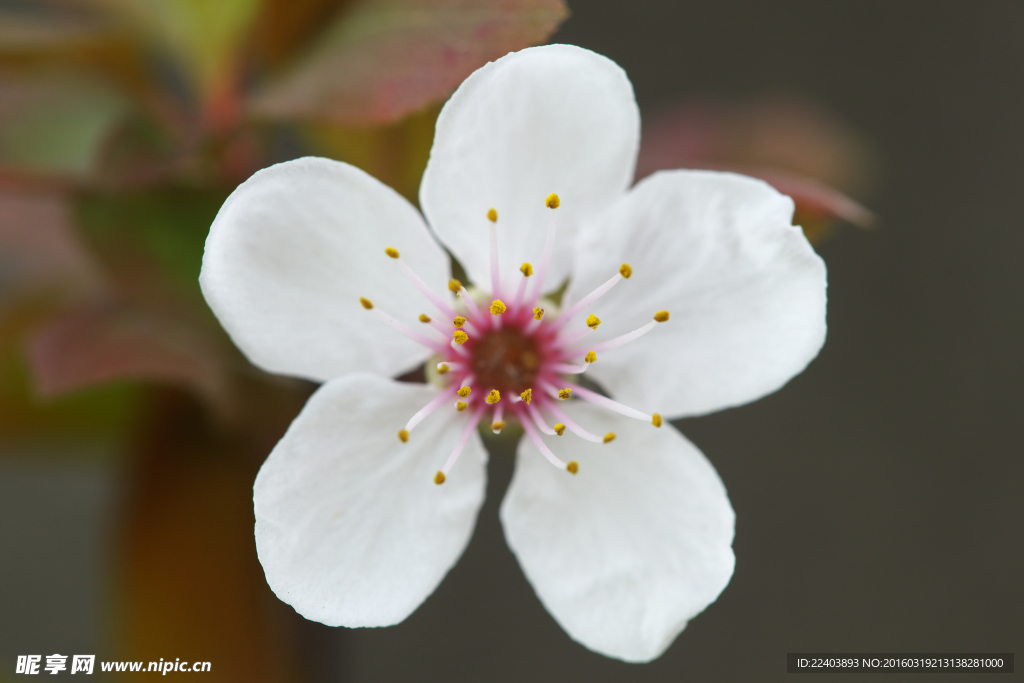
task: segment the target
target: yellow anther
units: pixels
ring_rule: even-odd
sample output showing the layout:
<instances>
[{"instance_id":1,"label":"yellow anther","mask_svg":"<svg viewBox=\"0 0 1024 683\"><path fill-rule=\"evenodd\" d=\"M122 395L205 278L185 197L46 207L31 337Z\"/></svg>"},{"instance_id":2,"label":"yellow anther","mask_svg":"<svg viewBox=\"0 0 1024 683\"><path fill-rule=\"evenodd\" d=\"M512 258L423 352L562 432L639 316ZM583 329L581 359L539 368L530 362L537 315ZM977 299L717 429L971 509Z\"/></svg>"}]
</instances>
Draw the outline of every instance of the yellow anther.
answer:
<instances>
[{"instance_id":1,"label":"yellow anther","mask_svg":"<svg viewBox=\"0 0 1024 683\"><path fill-rule=\"evenodd\" d=\"M437 367L437 374L442 375L448 373L450 370L450 366L446 363L440 363Z\"/></svg>"},{"instance_id":2,"label":"yellow anther","mask_svg":"<svg viewBox=\"0 0 1024 683\"><path fill-rule=\"evenodd\" d=\"M574 475L578 473L579 466L577 461L571 461L567 464L566 469L567 471Z\"/></svg>"},{"instance_id":3,"label":"yellow anther","mask_svg":"<svg viewBox=\"0 0 1024 683\"><path fill-rule=\"evenodd\" d=\"M400 441L404 443L408 442L409 438L409 431L406 429L402 429L398 431L398 437Z\"/></svg>"},{"instance_id":4,"label":"yellow anther","mask_svg":"<svg viewBox=\"0 0 1024 683\"><path fill-rule=\"evenodd\" d=\"M486 398L486 402L492 405L500 401L500 392L496 389L492 389Z\"/></svg>"},{"instance_id":5,"label":"yellow anther","mask_svg":"<svg viewBox=\"0 0 1024 683\"><path fill-rule=\"evenodd\" d=\"M532 388L528 388L523 391L520 395L523 401L529 405L531 401L532 397Z\"/></svg>"},{"instance_id":6,"label":"yellow anther","mask_svg":"<svg viewBox=\"0 0 1024 683\"><path fill-rule=\"evenodd\" d=\"M596 362L597 358L596 354L593 350L589 350L586 354L584 359L586 363L590 364Z\"/></svg>"},{"instance_id":7,"label":"yellow anther","mask_svg":"<svg viewBox=\"0 0 1024 683\"><path fill-rule=\"evenodd\" d=\"M563 423L558 423L553 426L553 428L556 433L556 435L560 436L564 434L566 427Z\"/></svg>"},{"instance_id":8,"label":"yellow anther","mask_svg":"<svg viewBox=\"0 0 1024 683\"><path fill-rule=\"evenodd\" d=\"M465 398L470 395L472 390L470 386L461 386L457 392L458 396L461 398Z\"/></svg>"},{"instance_id":9,"label":"yellow anther","mask_svg":"<svg viewBox=\"0 0 1024 683\"><path fill-rule=\"evenodd\" d=\"M490 208L486 214L489 221L496 223L498 219L498 211L494 208Z\"/></svg>"},{"instance_id":10,"label":"yellow anther","mask_svg":"<svg viewBox=\"0 0 1024 683\"><path fill-rule=\"evenodd\" d=\"M589 328L595 331L602 321L594 314L590 314L586 319L586 323Z\"/></svg>"},{"instance_id":11,"label":"yellow anther","mask_svg":"<svg viewBox=\"0 0 1024 683\"><path fill-rule=\"evenodd\" d=\"M434 478L434 483L438 485L442 484L446 481L446 477L443 472L437 471Z\"/></svg>"},{"instance_id":12,"label":"yellow anther","mask_svg":"<svg viewBox=\"0 0 1024 683\"><path fill-rule=\"evenodd\" d=\"M504 420L500 420L492 423L492 431L496 433L500 433L504 428L506 424Z\"/></svg>"},{"instance_id":13,"label":"yellow anther","mask_svg":"<svg viewBox=\"0 0 1024 683\"><path fill-rule=\"evenodd\" d=\"M604 435L603 439L603 443L607 444L608 443L614 440L616 437L615 433L611 432L609 432Z\"/></svg>"},{"instance_id":14,"label":"yellow anther","mask_svg":"<svg viewBox=\"0 0 1024 683\"><path fill-rule=\"evenodd\" d=\"M622 277L626 279L630 278L632 274L632 269L629 264L623 263L620 267L619 272Z\"/></svg>"},{"instance_id":15,"label":"yellow anther","mask_svg":"<svg viewBox=\"0 0 1024 683\"><path fill-rule=\"evenodd\" d=\"M449 280L448 289L452 292L456 292L456 293L460 291L462 287L462 283L458 280L453 278Z\"/></svg>"},{"instance_id":16,"label":"yellow anther","mask_svg":"<svg viewBox=\"0 0 1024 683\"><path fill-rule=\"evenodd\" d=\"M370 310L374 308L373 303L368 299L361 296L359 300L364 309Z\"/></svg>"},{"instance_id":17,"label":"yellow anther","mask_svg":"<svg viewBox=\"0 0 1024 683\"><path fill-rule=\"evenodd\" d=\"M427 324L431 322L431 318L425 314L420 314L418 318L421 323Z\"/></svg>"},{"instance_id":18,"label":"yellow anther","mask_svg":"<svg viewBox=\"0 0 1024 683\"><path fill-rule=\"evenodd\" d=\"M669 313L666 309L655 313L654 316L654 320L660 323L665 322L669 319Z\"/></svg>"},{"instance_id":19,"label":"yellow anther","mask_svg":"<svg viewBox=\"0 0 1024 683\"><path fill-rule=\"evenodd\" d=\"M520 272L522 273L524 277L528 277L532 276L533 272L532 265L529 263L523 263L520 268Z\"/></svg>"},{"instance_id":20,"label":"yellow anther","mask_svg":"<svg viewBox=\"0 0 1024 683\"><path fill-rule=\"evenodd\" d=\"M387 247L385 250L386 255L394 259L399 259L399 254L398 250L397 250L392 247Z\"/></svg>"},{"instance_id":21,"label":"yellow anther","mask_svg":"<svg viewBox=\"0 0 1024 683\"><path fill-rule=\"evenodd\" d=\"M663 420L660 414L654 413L652 416L652 425L659 428L663 425Z\"/></svg>"},{"instance_id":22,"label":"yellow anther","mask_svg":"<svg viewBox=\"0 0 1024 683\"><path fill-rule=\"evenodd\" d=\"M507 309L505 303L500 300L494 300L490 306L490 310L491 314L496 316L504 313Z\"/></svg>"},{"instance_id":23,"label":"yellow anther","mask_svg":"<svg viewBox=\"0 0 1024 683\"><path fill-rule=\"evenodd\" d=\"M568 388L558 390L558 398L562 400L568 400L571 396L571 390L572 389Z\"/></svg>"},{"instance_id":24,"label":"yellow anther","mask_svg":"<svg viewBox=\"0 0 1024 683\"><path fill-rule=\"evenodd\" d=\"M453 319L453 323L456 328L462 328L467 321L467 319L461 316L457 316Z\"/></svg>"},{"instance_id":25,"label":"yellow anther","mask_svg":"<svg viewBox=\"0 0 1024 683\"><path fill-rule=\"evenodd\" d=\"M560 200L559 196L555 193L551 193L546 197L545 202L545 206L550 209L555 209L559 208L560 204Z\"/></svg>"},{"instance_id":26,"label":"yellow anther","mask_svg":"<svg viewBox=\"0 0 1024 683\"><path fill-rule=\"evenodd\" d=\"M456 408L458 412L460 412L465 411L469 404L463 401L459 401L458 403L457 401Z\"/></svg>"},{"instance_id":27,"label":"yellow anther","mask_svg":"<svg viewBox=\"0 0 1024 683\"><path fill-rule=\"evenodd\" d=\"M461 345L465 343L469 338L468 334L464 331L460 329L454 331L453 336L454 340L456 344Z\"/></svg>"},{"instance_id":28,"label":"yellow anther","mask_svg":"<svg viewBox=\"0 0 1024 683\"><path fill-rule=\"evenodd\" d=\"M536 307L533 310L533 315L534 319L538 321L542 319L545 312L544 308Z\"/></svg>"}]
</instances>

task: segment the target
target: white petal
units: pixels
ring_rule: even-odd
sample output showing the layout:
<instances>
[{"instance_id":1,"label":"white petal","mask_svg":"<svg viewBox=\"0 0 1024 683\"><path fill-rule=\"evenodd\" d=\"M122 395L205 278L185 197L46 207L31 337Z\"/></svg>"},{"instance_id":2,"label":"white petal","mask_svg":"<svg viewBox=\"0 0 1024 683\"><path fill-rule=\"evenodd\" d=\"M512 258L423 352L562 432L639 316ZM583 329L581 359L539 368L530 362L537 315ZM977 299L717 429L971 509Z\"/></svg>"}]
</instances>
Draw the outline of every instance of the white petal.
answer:
<instances>
[{"instance_id":1,"label":"white petal","mask_svg":"<svg viewBox=\"0 0 1024 683\"><path fill-rule=\"evenodd\" d=\"M604 322L593 342L630 331L651 321L655 311L669 310L671 319L628 345L600 354L588 375L603 384L615 398L634 407L672 417L701 414L749 402L780 389L818 354L826 335L826 269L798 227L792 227L793 201L763 182L735 174L700 171L660 172L641 182L609 211L598 227L579 236L577 265L566 300L575 301L607 279L624 262L631 264L634 274L594 304L592 309ZM581 320L569 325L582 328Z\"/></svg>"},{"instance_id":2,"label":"white petal","mask_svg":"<svg viewBox=\"0 0 1024 683\"><path fill-rule=\"evenodd\" d=\"M457 90L441 111L430 159L420 189L421 206L432 228L465 267L473 283L490 290L487 211L496 207L504 287L515 285L521 263L539 264L551 211L545 208L545 198L554 191L561 197L561 208L557 209L558 237L545 289L557 288L570 271L572 237L584 221L598 214L631 184L639 142L639 114L630 82L621 68L603 56L571 45L550 45L512 53L475 71Z\"/></svg>"},{"instance_id":3,"label":"white petal","mask_svg":"<svg viewBox=\"0 0 1024 683\"><path fill-rule=\"evenodd\" d=\"M397 382L373 375L354 374L326 383L314 394L259 471L254 488L257 551L273 593L306 618L334 626L385 626L401 622L431 594L465 549L485 494L486 453L475 431L444 485L432 482L467 423L466 415L450 410L437 412L419 425L405 444L396 435L408 418L437 394L430 386Z\"/></svg>"},{"instance_id":4,"label":"white petal","mask_svg":"<svg viewBox=\"0 0 1024 683\"><path fill-rule=\"evenodd\" d=\"M386 326L376 315L363 309L358 298L365 297L399 320L414 325L417 314L431 310L425 298L404 278L396 262L384 255L388 245L399 250L403 259L437 292L446 292L449 259L431 237L419 213L396 192L355 167L340 162L310 157L275 165L257 173L231 193L215 219L206 243L200 282L207 301L236 344L253 363L271 372L300 376L322 381L358 370L394 374L427 358L429 351Z\"/></svg>"},{"instance_id":5,"label":"white petal","mask_svg":"<svg viewBox=\"0 0 1024 683\"><path fill-rule=\"evenodd\" d=\"M579 472L574 476L551 466L528 439L521 440L513 480L500 509L507 541L544 606L573 639L601 654L633 662L649 661L661 655L688 622L717 598L733 574L734 515L721 479L700 451L668 424L659 429L573 400L564 409L586 429L615 431L617 439L608 444L593 444L569 435L547 438L548 445L565 461L578 460Z\"/></svg>"}]
</instances>

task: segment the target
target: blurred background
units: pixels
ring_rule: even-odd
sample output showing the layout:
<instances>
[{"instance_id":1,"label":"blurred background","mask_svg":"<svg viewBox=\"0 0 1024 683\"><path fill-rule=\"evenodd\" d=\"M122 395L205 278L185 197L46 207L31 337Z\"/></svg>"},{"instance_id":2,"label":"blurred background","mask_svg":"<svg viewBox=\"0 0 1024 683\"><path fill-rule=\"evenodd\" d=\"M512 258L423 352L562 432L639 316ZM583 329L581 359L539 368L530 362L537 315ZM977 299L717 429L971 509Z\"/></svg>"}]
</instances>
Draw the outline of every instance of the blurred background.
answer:
<instances>
[{"instance_id":1,"label":"blurred background","mask_svg":"<svg viewBox=\"0 0 1024 683\"><path fill-rule=\"evenodd\" d=\"M13 681L17 654L94 653L99 659L212 661L206 681L782 681L789 651L1024 652L1022 400L1024 305L1024 5L1014 1L752 0L351 0L0 0L0 681ZM437 591L405 623L388 629L334 629L303 620L271 594L254 551L251 487L258 468L314 386L262 374L236 352L202 301L197 281L208 226L227 193L258 168L309 153L358 165L414 200L441 103L471 71L509 51L547 42L577 43L622 64L634 83L645 126L638 176L673 167L725 168L761 176L797 200L798 220L829 267L829 336L819 359L777 394L748 406L676 424L716 465L737 512L735 575L720 599L692 622L663 657L642 667L610 660L575 645L543 610L504 543L496 511L511 475L514 443L492 439L488 499L468 551ZM974 675L946 674L932 680L973 680Z\"/></svg>"}]
</instances>

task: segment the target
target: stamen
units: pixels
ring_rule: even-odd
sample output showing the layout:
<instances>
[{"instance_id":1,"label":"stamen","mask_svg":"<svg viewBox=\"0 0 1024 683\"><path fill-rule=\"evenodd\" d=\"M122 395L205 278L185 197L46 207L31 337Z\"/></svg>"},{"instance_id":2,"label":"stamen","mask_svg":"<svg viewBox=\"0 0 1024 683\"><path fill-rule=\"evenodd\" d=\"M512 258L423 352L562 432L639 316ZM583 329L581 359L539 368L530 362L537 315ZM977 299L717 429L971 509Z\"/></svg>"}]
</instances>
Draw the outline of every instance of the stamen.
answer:
<instances>
[{"instance_id":1,"label":"stamen","mask_svg":"<svg viewBox=\"0 0 1024 683\"><path fill-rule=\"evenodd\" d=\"M529 420L521 420L525 432L544 457L555 466L561 468L567 468L567 465L555 456L543 441Z\"/></svg>"},{"instance_id":2,"label":"stamen","mask_svg":"<svg viewBox=\"0 0 1024 683\"><path fill-rule=\"evenodd\" d=\"M540 297L549 263L553 252L556 228L555 213L553 210L549 217L549 223L546 238L536 282L531 291L530 298L531 303L535 303ZM551 209L557 209L560 204L559 198L553 192L545 201L545 205Z\"/></svg>"},{"instance_id":3,"label":"stamen","mask_svg":"<svg viewBox=\"0 0 1024 683\"><path fill-rule=\"evenodd\" d=\"M368 299L361 296L359 300L363 307L367 310L372 310L374 307L373 303Z\"/></svg>"},{"instance_id":4,"label":"stamen","mask_svg":"<svg viewBox=\"0 0 1024 683\"><path fill-rule=\"evenodd\" d=\"M532 396L532 388L528 388L523 391L520 395L521 400L526 402L528 406L531 402Z\"/></svg>"},{"instance_id":5,"label":"stamen","mask_svg":"<svg viewBox=\"0 0 1024 683\"><path fill-rule=\"evenodd\" d=\"M663 421L661 415L657 413L652 413L652 425L658 428L662 427Z\"/></svg>"},{"instance_id":6,"label":"stamen","mask_svg":"<svg viewBox=\"0 0 1024 683\"><path fill-rule=\"evenodd\" d=\"M458 290L458 295L462 298L465 304L473 316L478 318L481 317L481 311L464 286Z\"/></svg>"},{"instance_id":7,"label":"stamen","mask_svg":"<svg viewBox=\"0 0 1024 683\"><path fill-rule=\"evenodd\" d=\"M500 300L495 299L490 306L490 310L491 314L495 316L499 316L503 314L507 309L505 303Z\"/></svg>"},{"instance_id":8,"label":"stamen","mask_svg":"<svg viewBox=\"0 0 1024 683\"><path fill-rule=\"evenodd\" d=\"M579 301L560 314L554 325L559 326L563 325L570 319L582 310L588 307L618 283L625 278L620 274L615 275L603 284ZM601 323L595 316L591 315L587 320L588 327L591 325L591 318L597 319L597 324ZM596 324L591 327L596 330Z\"/></svg>"},{"instance_id":9,"label":"stamen","mask_svg":"<svg viewBox=\"0 0 1024 683\"><path fill-rule=\"evenodd\" d=\"M551 365L551 370L556 373L563 374L583 374L589 367L589 363L585 363L581 365L572 365L561 363Z\"/></svg>"},{"instance_id":10,"label":"stamen","mask_svg":"<svg viewBox=\"0 0 1024 683\"><path fill-rule=\"evenodd\" d=\"M456 403L456 408L457 412L463 412L468 407L468 403L463 401L460 401Z\"/></svg>"},{"instance_id":11,"label":"stamen","mask_svg":"<svg viewBox=\"0 0 1024 683\"><path fill-rule=\"evenodd\" d=\"M460 346L470 339L468 335L464 330L458 329L453 332L453 341Z\"/></svg>"},{"instance_id":12,"label":"stamen","mask_svg":"<svg viewBox=\"0 0 1024 683\"><path fill-rule=\"evenodd\" d=\"M620 347L646 334L660 323L668 319L668 311L661 311L655 314L655 319L639 328L631 332L609 340L599 343L594 346L594 350L605 351ZM664 319L659 321L658 317L664 312ZM570 344L565 345L570 347Z\"/></svg>"},{"instance_id":13,"label":"stamen","mask_svg":"<svg viewBox=\"0 0 1024 683\"><path fill-rule=\"evenodd\" d=\"M437 364L436 369L437 373L441 375L447 374L454 366L459 365L453 363L445 362L441 362Z\"/></svg>"},{"instance_id":14,"label":"stamen","mask_svg":"<svg viewBox=\"0 0 1024 683\"><path fill-rule=\"evenodd\" d=\"M421 323L428 324L432 322L431 318L425 314L420 314L418 318Z\"/></svg>"},{"instance_id":15,"label":"stamen","mask_svg":"<svg viewBox=\"0 0 1024 683\"><path fill-rule=\"evenodd\" d=\"M555 430L548 426L543 419L539 411L534 406L528 406L526 409L530 417L534 422L540 431L548 435L554 435L556 434Z\"/></svg>"},{"instance_id":16,"label":"stamen","mask_svg":"<svg viewBox=\"0 0 1024 683\"><path fill-rule=\"evenodd\" d=\"M498 219L498 214L495 208L490 208L487 213L487 217L492 223L496 223Z\"/></svg>"},{"instance_id":17,"label":"stamen","mask_svg":"<svg viewBox=\"0 0 1024 683\"><path fill-rule=\"evenodd\" d=\"M533 307L533 314L534 320L540 321L544 317L545 309L538 307Z\"/></svg>"},{"instance_id":18,"label":"stamen","mask_svg":"<svg viewBox=\"0 0 1024 683\"><path fill-rule=\"evenodd\" d=\"M386 255L393 259L399 259L399 252L392 247L386 247L385 251Z\"/></svg>"},{"instance_id":19,"label":"stamen","mask_svg":"<svg viewBox=\"0 0 1024 683\"><path fill-rule=\"evenodd\" d=\"M368 300L361 300L365 308L371 310L387 324L394 329L420 344L439 352L443 349L443 344L419 334L372 305Z\"/></svg>"},{"instance_id":20,"label":"stamen","mask_svg":"<svg viewBox=\"0 0 1024 683\"><path fill-rule=\"evenodd\" d=\"M665 322L669 320L669 312L666 310L662 310L654 313L654 320L659 323Z\"/></svg>"},{"instance_id":21,"label":"stamen","mask_svg":"<svg viewBox=\"0 0 1024 683\"><path fill-rule=\"evenodd\" d=\"M472 390L471 386L463 385L458 389L457 393L460 398L466 398L471 394Z\"/></svg>"},{"instance_id":22,"label":"stamen","mask_svg":"<svg viewBox=\"0 0 1024 683\"><path fill-rule=\"evenodd\" d=\"M402 429L398 431L398 437L401 442L404 443L408 442L409 436L409 431L406 429Z\"/></svg>"},{"instance_id":23,"label":"stamen","mask_svg":"<svg viewBox=\"0 0 1024 683\"><path fill-rule=\"evenodd\" d=\"M492 432L499 435L505 426L505 423L503 419L504 404L499 403L495 407L494 414L492 420Z\"/></svg>"},{"instance_id":24,"label":"stamen","mask_svg":"<svg viewBox=\"0 0 1024 683\"><path fill-rule=\"evenodd\" d=\"M461 328L467 323L467 319L461 316L456 316L453 320L453 325L457 328Z\"/></svg>"},{"instance_id":25,"label":"stamen","mask_svg":"<svg viewBox=\"0 0 1024 683\"><path fill-rule=\"evenodd\" d=\"M408 440L409 435L418 424L440 406L450 399L454 387L450 387L443 391L409 419L404 429L399 432L399 437L404 442Z\"/></svg>"},{"instance_id":26,"label":"stamen","mask_svg":"<svg viewBox=\"0 0 1024 683\"><path fill-rule=\"evenodd\" d=\"M547 404L546 408L562 422L555 425L556 434L561 435L564 431L566 427L580 438L595 443L603 443L603 438L591 433L580 426L571 419L559 408L552 404ZM561 425L562 431L558 430Z\"/></svg>"},{"instance_id":27,"label":"stamen","mask_svg":"<svg viewBox=\"0 0 1024 683\"><path fill-rule=\"evenodd\" d=\"M447 302L432 290L402 259L398 258L397 263L405 275L424 296L446 317L454 315L454 311L450 303Z\"/></svg>"},{"instance_id":28,"label":"stamen","mask_svg":"<svg viewBox=\"0 0 1024 683\"><path fill-rule=\"evenodd\" d=\"M524 263L520 270L523 274L513 298L513 305L517 308L521 305L529 279L530 275L532 275L532 268L529 263ZM525 273L528 269L529 274Z\"/></svg>"},{"instance_id":29,"label":"stamen","mask_svg":"<svg viewBox=\"0 0 1024 683\"><path fill-rule=\"evenodd\" d=\"M496 225L497 213L493 208L494 216L489 227L490 245L490 261L492 294L497 297L501 296L500 275L498 249ZM488 217L490 220L491 216L489 211Z\"/></svg>"},{"instance_id":30,"label":"stamen","mask_svg":"<svg viewBox=\"0 0 1024 683\"><path fill-rule=\"evenodd\" d=\"M582 374L589 368L590 364L596 362L596 353L592 350L585 355L584 364L578 366L561 363L559 364L554 364L551 369L556 373L567 374Z\"/></svg>"},{"instance_id":31,"label":"stamen","mask_svg":"<svg viewBox=\"0 0 1024 683\"><path fill-rule=\"evenodd\" d=\"M462 283L458 280L453 278L449 280L448 287L449 291L458 294L463 287Z\"/></svg>"},{"instance_id":32,"label":"stamen","mask_svg":"<svg viewBox=\"0 0 1024 683\"><path fill-rule=\"evenodd\" d=\"M420 315L420 322L425 322L444 336L448 335L450 331L450 326L447 324L439 320L428 319L426 322L422 319L428 316Z\"/></svg>"},{"instance_id":33,"label":"stamen","mask_svg":"<svg viewBox=\"0 0 1024 683\"><path fill-rule=\"evenodd\" d=\"M614 440L616 437L615 433L611 432L607 432L603 438L603 443L607 444L608 443Z\"/></svg>"},{"instance_id":34,"label":"stamen","mask_svg":"<svg viewBox=\"0 0 1024 683\"><path fill-rule=\"evenodd\" d=\"M574 475L578 473L579 466L577 461L571 461L567 464L566 469L567 471Z\"/></svg>"},{"instance_id":35,"label":"stamen","mask_svg":"<svg viewBox=\"0 0 1024 683\"><path fill-rule=\"evenodd\" d=\"M602 321L595 315L592 313L587 317L586 322L587 326L592 330L596 330Z\"/></svg>"},{"instance_id":36,"label":"stamen","mask_svg":"<svg viewBox=\"0 0 1024 683\"><path fill-rule=\"evenodd\" d=\"M632 269L630 265L624 262L620 267L619 272L622 277L626 279L630 278L632 274Z\"/></svg>"},{"instance_id":37,"label":"stamen","mask_svg":"<svg viewBox=\"0 0 1024 683\"><path fill-rule=\"evenodd\" d=\"M499 402L501 398L499 391L496 389L492 389L486 398L486 402L492 405Z\"/></svg>"},{"instance_id":38,"label":"stamen","mask_svg":"<svg viewBox=\"0 0 1024 683\"><path fill-rule=\"evenodd\" d=\"M566 428L565 424L559 423L554 424L554 430L557 436L562 436Z\"/></svg>"},{"instance_id":39,"label":"stamen","mask_svg":"<svg viewBox=\"0 0 1024 683\"><path fill-rule=\"evenodd\" d=\"M564 388L566 389L561 389L557 391L558 398L562 400L566 400L570 398L572 389L570 388Z\"/></svg>"},{"instance_id":40,"label":"stamen","mask_svg":"<svg viewBox=\"0 0 1024 683\"><path fill-rule=\"evenodd\" d=\"M447 476L453 466L466 445L478 422L483 411L481 406L471 417L459 438L454 449L445 464L441 470L442 475Z\"/></svg>"},{"instance_id":41,"label":"stamen","mask_svg":"<svg viewBox=\"0 0 1024 683\"><path fill-rule=\"evenodd\" d=\"M590 402L631 418L644 420L653 422L653 416L642 412L633 408L626 406L611 399L579 386L574 385L570 388L577 393L581 398Z\"/></svg>"},{"instance_id":42,"label":"stamen","mask_svg":"<svg viewBox=\"0 0 1024 683\"><path fill-rule=\"evenodd\" d=\"M440 485L444 483L446 479L444 473L439 470L435 475L434 480L434 484Z\"/></svg>"}]
</instances>

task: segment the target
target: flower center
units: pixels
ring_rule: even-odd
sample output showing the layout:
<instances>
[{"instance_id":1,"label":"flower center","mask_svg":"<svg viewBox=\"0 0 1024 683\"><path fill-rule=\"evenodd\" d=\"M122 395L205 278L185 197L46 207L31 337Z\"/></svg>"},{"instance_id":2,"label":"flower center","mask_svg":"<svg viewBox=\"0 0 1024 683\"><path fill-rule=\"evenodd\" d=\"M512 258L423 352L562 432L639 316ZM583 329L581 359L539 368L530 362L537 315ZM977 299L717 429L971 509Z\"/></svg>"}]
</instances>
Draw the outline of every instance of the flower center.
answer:
<instances>
[{"instance_id":1,"label":"flower center","mask_svg":"<svg viewBox=\"0 0 1024 683\"><path fill-rule=\"evenodd\" d=\"M510 325L496 331L487 332L467 350L470 355L469 368L481 386L496 388L502 394L518 394L533 386L545 359L537 339L531 335L526 335L518 325L514 327Z\"/></svg>"},{"instance_id":2,"label":"flower center","mask_svg":"<svg viewBox=\"0 0 1024 683\"><path fill-rule=\"evenodd\" d=\"M549 462L575 475L580 468L576 460L565 464L552 452L540 435L561 436L567 431L592 443L608 443L616 438L615 433L593 434L576 424L559 406L564 401L581 399L632 418L648 421L656 427L663 425L661 415L643 413L570 381L569 377L584 373L600 354L630 342L670 319L667 311L658 311L649 323L629 333L595 344L590 339L603 322L592 313L575 330L566 330L567 325L616 284L631 277L633 269L626 263L606 282L555 317L538 305L554 244L555 230L554 210L561 205L557 194L547 196L545 206L552 210L544 250L536 276L532 264L524 263L519 269L521 277L514 291L502 289L499 264L496 209L488 210L492 301L488 307L479 306L459 280L451 280L447 288L459 297L465 310L458 314L452 303L429 288L403 261L398 250L389 246L384 251L447 320L436 320L425 314L418 316L430 335L420 334L376 308L370 300L361 297L361 306L376 313L386 324L434 351L441 359L436 371L448 383L438 396L409 419L405 427L397 432L401 442L407 442L414 427L445 403L470 416L447 461L435 476L434 483L443 484L478 423L489 413L492 431L499 433L504 429L506 412L520 423L525 433Z\"/></svg>"}]
</instances>

